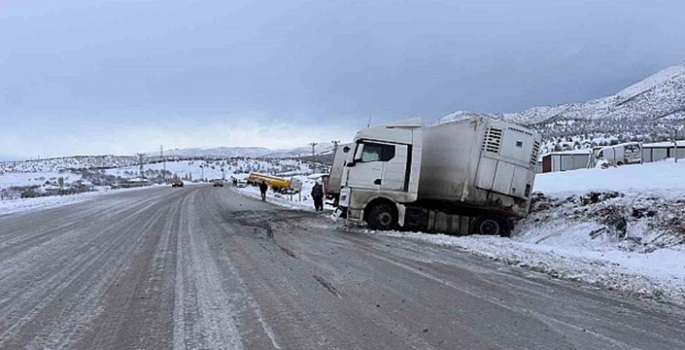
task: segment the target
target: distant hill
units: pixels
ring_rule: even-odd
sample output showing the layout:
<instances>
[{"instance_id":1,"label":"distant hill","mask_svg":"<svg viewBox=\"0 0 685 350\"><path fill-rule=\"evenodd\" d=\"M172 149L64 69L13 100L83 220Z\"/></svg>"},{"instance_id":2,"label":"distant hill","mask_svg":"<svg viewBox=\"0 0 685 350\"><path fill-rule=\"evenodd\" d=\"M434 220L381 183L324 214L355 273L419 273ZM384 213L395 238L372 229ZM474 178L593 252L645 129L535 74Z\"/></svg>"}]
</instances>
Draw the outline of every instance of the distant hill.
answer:
<instances>
[{"instance_id":1,"label":"distant hill","mask_svg":"<svg viewBox=\"0 0 685 350\"><path fill-rule=\"evenodd\" d=\"M670 140L677 129L681 138L685 138L685 62L663 70L612 95L585 102L548 106L540 106L531 108L519 113L484 113L468 111L459 111L446 116L436 123L442 123L479 116L485 116L514 122L534 129L542 134L549 151L562 148L562 143L570 143L580 147L587 145L633 141L653 142Z\"/></svg>"},{"instance_id":2,"label":"distant hill","mask_svg":"<svg viewBox=\"0 0 685 350\"><path fill-rule=\"evenodd\" d=\"M304 146L292 149L286 149L272 150L262 147L227 147L205 148L195 148L173 149L164 151L165 156L196 157L221 157L232 158L236 157L257 158L294 158L311 155L311 146ZM332 153L333 147L332 143L328 142L319 142L316 148L316 155L323 154ZM148 156L158 156L160 152L149 152Z\"/></svg>"},{"instance_id":3,"label":"distant hill","mask_svg":"<svg viewBox=\"0 0 685 350\"><path fill-rule=\"evenodd\" d=\"M217 147L215 148L190 148L165 150L164 154L168 156L193 157L224 157L228 158L239 157L246 157L253 158L260 157L271 152L269 149L261 147ZM158 156L160 152L149 152L148 156Z\"/></svg>"}]
</instances>

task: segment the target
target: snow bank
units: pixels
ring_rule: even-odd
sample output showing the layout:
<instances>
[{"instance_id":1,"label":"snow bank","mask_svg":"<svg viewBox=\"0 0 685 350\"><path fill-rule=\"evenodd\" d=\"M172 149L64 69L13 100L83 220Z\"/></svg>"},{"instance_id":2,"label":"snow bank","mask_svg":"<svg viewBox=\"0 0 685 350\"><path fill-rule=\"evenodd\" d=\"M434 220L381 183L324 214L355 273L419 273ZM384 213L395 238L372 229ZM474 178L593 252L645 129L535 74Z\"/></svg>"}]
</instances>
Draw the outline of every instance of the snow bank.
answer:
<instances>
[{"instance_id":1,"label":"snow bank","mask_svg":"<svg viewBox=\"0 0 685 350\"><path fill-rule=\"evenodd\" d=\"M459 237L416 233L396 232L384 233L389 236L418 240L444 246L450 246L462 249L490 259L548 274L556 278L582 282L649 298L685 305L685 263L683 259L685 252L682 248L664 249L648 254L633 252L625 252L613 249L609 245L582 248L583 244L565 244L571 241L582 241L579 236L583 236L582 230L567 230L569 238L537 245L530 237L520 237L510 240L489 236L475 236Z\"/></svg>"}]
</instances>

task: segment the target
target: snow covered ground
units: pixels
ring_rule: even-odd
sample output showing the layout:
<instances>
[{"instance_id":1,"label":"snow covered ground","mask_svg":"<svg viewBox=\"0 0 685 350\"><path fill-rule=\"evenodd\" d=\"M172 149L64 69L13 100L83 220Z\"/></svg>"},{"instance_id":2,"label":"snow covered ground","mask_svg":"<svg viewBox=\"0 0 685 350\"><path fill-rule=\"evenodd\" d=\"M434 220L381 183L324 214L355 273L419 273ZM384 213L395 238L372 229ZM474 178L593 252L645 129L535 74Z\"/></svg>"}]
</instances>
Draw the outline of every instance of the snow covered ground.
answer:
<instances>
[{"instance_id":1,"label":"snow covered ground","mask_svg":"<svg viewBox=\"0 0 685 350\"><path fill-rule=\"evenodd\" d=\"M535 189L540 192L535 198L530 216L518 223L512 239L487 236L471 236L459 237L436 234L397 232L383 233L390 236L423 241L468 251L487 258L549 274L554 277L587 283L644 297L685 305L685 160L676 164L672 159L668 161L606 169L587 169L537 175Z\"/></svg>"},{"instance_id":2,"label":"snow covered ground","mask_svg":"<svg viewBox=\"0 0 685 350\"><path fill-rule=\"evenodd\" d=\"M24 186L41 185L49 180L55 182L58 178L63 177L66 182L73 182L81 179L81 176L73 173L65 173L61 174L57 172L33 172L31 173L8 173L0 174L0 189L15 186Z\"/></svg>"},{"instance_id":3,"label":"snow covered ground","mask_svg":"<svg viewBox=\"0 0 685 350\"><path fill-rule=\"evenodd\" d=\"M235 174L245 174L253 171L265 173L280 172L287 171L297 173L310 173L309 165L300 161L288 159L269 161L258 159L231 159L223 161L184 161L149 164L145 164L143 168L146 172L150 170L158 172L166 168L171 174L183 178L201 179L202 178L210 180L215 179L221 179L223 175L228 179ZM139 171L139 166L134 166L106 170L108 174L117 176L128 177L133 177L138 175ZM148 176L152 177L152 173Z\"/></svg>"},{"instance_id":4,"label":"snow covered ground","mask_svg":"<svg viewBox=\"0 0 685 350\"><path fill-rule=\"evenodd\" d=\"M111 190L108 188L100 187L96 191L78 194L61 196L52 196L33 198L29 198L5 200L0 200L0 215L2 215L25 211L46 209L85 201L97 196L113 193L121 193L127 191L134 191L149 188L151 187L132 188L128 189Z\"/></svg>"},{"instance_id":5,"label":"snow covered ground","mask_svg":"<svg viewBox=\"0 0 685 350\"><path fill-rule=\"evenodd\" d=\"M267 201L285 207L293 209L314 210L314 206L313 201L310 195L312 187L314 186L315 180L305 176L295 176L294 178L302 182L302 192L294 195L276 193L270 190L267 193ZM240 194L260 200L261 196L258 187L248 186L244 188L238 188L237 190ZM324 204L324 209L334 210L334 208L328 205ZM246 175L241 176L236 176L240 179L244 179Z\"/></svg>"}]
</instances>

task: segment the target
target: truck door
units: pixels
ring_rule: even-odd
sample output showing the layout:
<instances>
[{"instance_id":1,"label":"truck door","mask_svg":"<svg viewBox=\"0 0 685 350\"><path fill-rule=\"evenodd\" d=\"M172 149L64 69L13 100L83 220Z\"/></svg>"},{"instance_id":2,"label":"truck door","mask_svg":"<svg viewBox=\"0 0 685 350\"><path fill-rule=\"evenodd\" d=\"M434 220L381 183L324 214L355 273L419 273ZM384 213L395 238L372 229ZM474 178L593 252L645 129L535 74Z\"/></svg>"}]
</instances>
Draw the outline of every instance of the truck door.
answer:
<instances>
[{"instance_id":1,"label":"truck door","mask_svg":"<svg viewBox=\"0 0 685 350\"><path fill-rule=\"evenodd\" d=\"M355 161L353 166L348 169L347 183L348 187L381 190L389 190L402 191L405 186L405 175L407 167L407 163L408 145L387 144L376 142L365 142L358 144L357 153L362 146L361 158Z\"/></svg>"},{"instance_id":2,"label":"truck door","mask_svg":"<svg viewBox=\"0 0 685 350\"><path fill-rule=\"evenodd\" d=\"M382 149L382 145L376 143L366 142L357 144L355 152L355 158L361 151L361 156L353 162L347 166L347 187L362 189L374 189L379 190L382 182L383 165L381 161Z\"/></svg>"},{"instance_id":3,"label":"truck door","mask_svg":"<svg viewBox=\"0 0 685 350\"><path fill-rule=\"evenodd\" d=\"M408 165L408 152L409 146L405 145L396 144L394 145L383 145L384 148L382 157L383 165L383 175L381 187L382 190L397 191L407 191L405 185L409 183L404 180L406 180Z\"/></svg>"}]
</instances>

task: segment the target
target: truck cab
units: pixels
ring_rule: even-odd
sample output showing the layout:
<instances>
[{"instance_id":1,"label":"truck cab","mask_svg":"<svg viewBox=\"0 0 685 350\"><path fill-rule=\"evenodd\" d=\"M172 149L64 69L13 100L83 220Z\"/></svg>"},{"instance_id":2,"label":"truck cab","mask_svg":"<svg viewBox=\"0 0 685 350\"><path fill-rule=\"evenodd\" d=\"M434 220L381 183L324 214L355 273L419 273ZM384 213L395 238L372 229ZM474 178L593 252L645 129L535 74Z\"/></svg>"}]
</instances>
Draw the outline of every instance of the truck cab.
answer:
<instances>
[{"instance_id":1,"label":"truck cab","mask_svg":"<svg viewBox=\"0 0 685 350\"><path fill-rule=\"evenodd\" d=\"M422 132L420 119L411 119L381 126L364 129L356 134L343 170L339 202L341 208L334 213L335 218L345 212L349 221L367 221L371 227L379 229L389 229L404 221L404 203L411 203L417 200L421 165Z\"/></svg>"}]
</instances>

